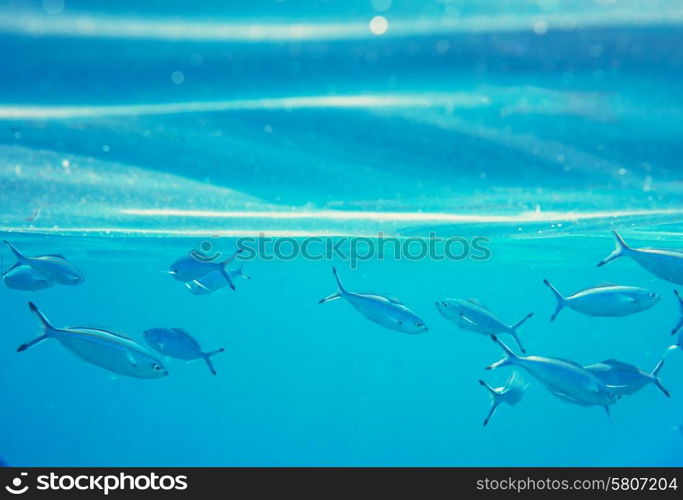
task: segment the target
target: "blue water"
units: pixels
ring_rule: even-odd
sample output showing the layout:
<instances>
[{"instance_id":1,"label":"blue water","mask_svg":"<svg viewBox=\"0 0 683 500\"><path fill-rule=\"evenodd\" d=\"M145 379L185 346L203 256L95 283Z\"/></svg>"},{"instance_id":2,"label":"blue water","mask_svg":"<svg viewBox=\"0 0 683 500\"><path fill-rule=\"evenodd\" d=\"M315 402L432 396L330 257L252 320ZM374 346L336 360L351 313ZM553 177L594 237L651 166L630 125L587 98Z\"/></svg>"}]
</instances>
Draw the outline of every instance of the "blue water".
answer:
<instances>
[{"instance_id":1,"label":"blue water","mask_svg":"<svg viewBox=\"0 0 683 500\"><path fill-rule=\"evenodd\" d=\"M613 405L611 421L600 407L582 407L561 401L528 375L529 388L518 406L502 406L487 427L482 426L490 401L478 379L502 386L511 369L483 370L502 353L487 337L459 329L440 316L433 303L443 297L477 298L509 324L534 311L519 333L529 353L570 359L585 365L616 357L650 372L674 338L668 334L680 315L673 287L626 258L597 269L596 264L615 247L610 230L619 230L629 244L682 250L683 60L683 1L596 1L371 1L133 2L45 1L0 1L0 231L27 255L63 254L85 272L85 284L24 293L1 285L0 386L0 457L12 465L554 465L683 465L683 438L675 428L683 421L683 353L671 352L660 375L671 399L651 385ZM232 253L238 237L375 237L380 232L393 237L488 237L491 259L458 261L370 259L353 266L347 259L250 260L244 267L252 279L207 296L195 296L165 272L173 261L208 240L221 253ZM16 347L40 333L26 303L34 301L56 325L96 325L125 333L142 343L142 331L159 326L185 328L208 350L226 347L214 360L218 374L213 377L201 361L165 360L170 376L151 381L119 376L81 361L53 339L17 354ZM545 277L567 294L605 281L645 287L662 294L662 301L650 310L622 318L595 318L566 309L551 323L555 300L542 282ZM320 305L316 301L334 291L333 264L350 290L397 296L427 323L429 332L409 336L374 324L341 301ZM5 271L15 260L5 247L0 250Z\"/></svg>"}]
</instances>

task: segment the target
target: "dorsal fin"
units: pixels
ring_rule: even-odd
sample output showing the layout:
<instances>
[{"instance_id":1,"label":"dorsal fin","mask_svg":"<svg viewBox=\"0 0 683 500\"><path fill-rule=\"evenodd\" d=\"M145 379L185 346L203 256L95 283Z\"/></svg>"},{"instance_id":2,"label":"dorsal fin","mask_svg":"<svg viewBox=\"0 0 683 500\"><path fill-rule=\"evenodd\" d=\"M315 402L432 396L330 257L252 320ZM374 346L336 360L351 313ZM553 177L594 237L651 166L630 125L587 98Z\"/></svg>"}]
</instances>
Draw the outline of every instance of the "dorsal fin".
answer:
<instances>
[{"instance_id":1,"label":"dorsal fin","mask_svg":"<svg viewBox=\"0 0 683 500\"><path fill-rule=\"evenodd\" d=\"M488 311L488 308L483 304L479 301L479 299L474 298L466 299L466 301L470 303Z\"/></svg>"},{"instance_id":2,"label":"dorsal fin","mask_svg":"<svg viewBox=\"0 0 683 500\"><path fill-rule=\"evenodd\" d=\"M593 286L592 288L601 288L618 286L617 284L613 282L603 281Z\"/></svg>"},{"instance_id":3,"label":"dorsal fin","mask_svg":"<svg viewBox=\"0 0 683 500\"><path fill-rule=\"evenodd\" d=\"M601 364L607 365L611 367L627 371L639 371L639 369L634 365L617 360L613 359L607 359L609 360L602 361Z\"/></svg>"},{"instance_id":4,"label":"dorsal fin","mask_svg":"<svg viewBox=\"0 0 683 500\"><path fill-rule=\"evenodd\" d=\"M131 340L133 339L125 335L101 328L89 326L69 326L64 329L71 330L90 330L107 334L127 340Z\"/></svg>"}]
</instances>

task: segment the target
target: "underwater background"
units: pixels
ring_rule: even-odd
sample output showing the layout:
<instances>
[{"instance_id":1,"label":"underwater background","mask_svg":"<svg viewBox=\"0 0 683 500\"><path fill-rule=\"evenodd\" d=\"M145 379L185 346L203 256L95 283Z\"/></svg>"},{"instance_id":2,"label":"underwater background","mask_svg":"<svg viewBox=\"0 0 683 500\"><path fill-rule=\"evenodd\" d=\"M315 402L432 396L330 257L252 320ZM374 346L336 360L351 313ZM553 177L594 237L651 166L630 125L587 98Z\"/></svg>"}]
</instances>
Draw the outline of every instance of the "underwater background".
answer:
<instances>
[{"instance_id":1,"label":"underwater background","mask_svg":"<svg viewBox=\"0 0 683 500\"><path fill-rule=\"evenodd\" d=\"M683 352L670 353L660 375L671 399L651 385L613 405L611 421L601 407L582 407L561 401L524 373L529 389L516 407L502 405L486 428L481 425L491 402L479 379L501 386L512 370L483 370L503 354L487 337L459 329L440 315L434 301L446 297L479 299L507 324L536 313L518 332L529 353L570 359L585 365L616 357L650 372L675 340L670 334L680 315L673 284L655 277L628 258L597 269L595 265L614 249L613 229L632 246L682 249L683 193L683 2L674 0L456 0L146 1L17 0L0 2L0 234L28 255L63 254L86 274L84 284L27 292L0 286L0 430L0 457L12 466L396 465L413 466L560 466L683 465ZM251 278L209 295L195 295L166 273L173 262L206 241L223 254L233 253L238 237L376 237L379 232L391 237L487 237L489 260L368 259L353 266L345 259L249 260L243 268ZM55 325L103 326L143 341L142 332L156 326L185 328L208 350L226 348L213 359L218 375L212 376L201 361L167 360L169 375L152 381L118 376L81 361L53 339L19 354L16 347L40 333L26 302L33 300ZM565 309L551 324L555 301L543 278L566 294L605 282L646 287L663 297L653 309L621 318L596 318ZM430 327L423 335L406 335L371 323L342 301L319 305L317 300L335 291L333 264L348 290L396 295ZM3 271L16 261L3 244Z\"/></svg>"}]
</instances>

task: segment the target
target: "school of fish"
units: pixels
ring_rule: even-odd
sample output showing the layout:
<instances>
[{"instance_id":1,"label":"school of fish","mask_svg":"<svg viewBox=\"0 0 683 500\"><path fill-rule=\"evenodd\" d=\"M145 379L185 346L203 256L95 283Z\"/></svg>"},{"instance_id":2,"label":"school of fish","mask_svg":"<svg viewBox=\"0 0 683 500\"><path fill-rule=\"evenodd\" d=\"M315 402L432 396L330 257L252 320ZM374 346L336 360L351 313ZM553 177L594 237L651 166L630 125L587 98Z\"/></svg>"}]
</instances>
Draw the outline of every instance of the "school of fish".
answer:
<instances>
[{"instance_id":1,"label":"school of fish","mask_svg":"<svg viewBox=\"0 0 683 500\"><path fill-rule=\"evenodd\" d=\"M610 406L652 384L666 396L671 397L660 377L666 355L683 347L683 297L674 289L680 307L679 316L670 334L678 337L654 368L648 372L622 360L610 359L589 365L582 365L572 360L538 355L528 355L518 334L520 327L534 315L530 312L511 324L505 323L476 299L444 298L435 301L436 308L442 317L461 329L490 337L505 354L502 359L489 365L486 370L508 367L514 368L503 387L493 387L484 380L478 380L491 397L491 405L482 425L487 426L502 403L513 407L521 401L528 385L519 373L524 372L560 400L582 406L600 406L610 416ZM184 329L173 327L153 327L142 333L146 346L129 336L100 328L81 326L56 327L32 301L28 307L38 320L41 334L17 347L20 352L52 338L82 360L118 375L151 379L167 376L166 358L204 361L213 375L217 374L212 357L224 351L222 347L206 352L194 337ZM564 296L547 278L544 282L558 303L549 319L554 322L563 309L568 308L585 315L599 317L621 317L645 311L657 305L661 298L656 292L637 286L605 283ZM4 240L17 262L2 274L2 280L8 288L33 292L57 285L74 286L84 283L85 275L64 256L55 254L27 256L10 243ZM426 323L397 298L375 293L361 293L348 290L342 283L336 269L332 268L337 290L318 301L322 304L342 298L367 319L385 328L407 334L420 334L429 330ZM175 279L183 283L192 295L208 295L227 287L234 291L237 278L249 279L241 266L236 269L228 269L239 255L239 250L222 261L197 256L194 251L176 260L167 272ZM615 230L616 249L598 264L598 268L622 257L630 257L657 278L683 286L683 253L670 250L631 248ZM521 354L516 353L500 339L501 335L510 335Z\"/></svg>"}]
</instances>

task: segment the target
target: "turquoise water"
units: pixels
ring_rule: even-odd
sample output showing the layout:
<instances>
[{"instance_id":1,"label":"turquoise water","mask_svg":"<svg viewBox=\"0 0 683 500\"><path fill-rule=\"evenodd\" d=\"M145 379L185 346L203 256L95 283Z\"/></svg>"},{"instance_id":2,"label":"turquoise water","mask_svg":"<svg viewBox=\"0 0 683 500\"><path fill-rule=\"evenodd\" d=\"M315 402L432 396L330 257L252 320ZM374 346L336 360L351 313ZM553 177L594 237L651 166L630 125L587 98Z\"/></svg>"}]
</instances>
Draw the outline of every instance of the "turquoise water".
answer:
<instances>
[{"instance_id":1,"label":"turquoise water","mask_svg":"<svg viewBox=\"0 0 683 500\"><path fill-rule=\"evenodd\" d=\"M669 333L680 317L674 287L626 258L597 269L596 264L615 248L611 231L618 229L631 246L681 249L683 104L678 83L683 75L683 2L591 1L422 2L400 1L296 2L262 1L226 6L217 2L98 2L1 2L0 49L10 55L0 68L0 233L27 255L63 254L86 274L82 285L27 292L1 286L0 382L2 389L0 457L12 465L683 465L683 438L675 428L683 422L683 353L674 350L660 373L671 399L651 385L613 405L611 421L600 407L582 407L561 401L525 373L529 388L517 406L501 406L487 427L481 425L491 402L479 379L500 387L512 369L483 370L503 354L487 337L459 329L440 315L433 302L444 297L477 298L507 324L535 312L518 332L529 354L568 358L586 366L612 357L651 371L674 340ZM376 237L380 232L389 237L487 237L489 260L369 259L352 264L344 259L248 260L243 268L252 278L206 296L196 296L166 272L174 261L209 240L214 250L230 255L241 237ZM80 360L53 339L17 354L16 347L40 333L26 302L32 301L57 325L91 325L123 332L144 345L142 331L155 327L185 328L208 350L227 349L214 358L216 377L199 361L164 360L170 375L153 381L119 376ZM589 317L566 309L551 323L555 302L543 278L567 294L604 282L645 287L663 296L650 310L620 318ZM333 264L348 290L397 296L429 326L428 332L410 336L372 323L344 302L316 303L334 291ZM15 262L10 250L2 248L3 270Z\"/></svg>"}]
</instances>

